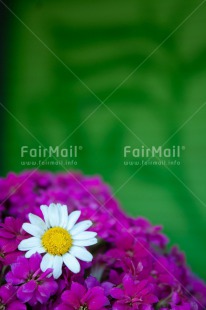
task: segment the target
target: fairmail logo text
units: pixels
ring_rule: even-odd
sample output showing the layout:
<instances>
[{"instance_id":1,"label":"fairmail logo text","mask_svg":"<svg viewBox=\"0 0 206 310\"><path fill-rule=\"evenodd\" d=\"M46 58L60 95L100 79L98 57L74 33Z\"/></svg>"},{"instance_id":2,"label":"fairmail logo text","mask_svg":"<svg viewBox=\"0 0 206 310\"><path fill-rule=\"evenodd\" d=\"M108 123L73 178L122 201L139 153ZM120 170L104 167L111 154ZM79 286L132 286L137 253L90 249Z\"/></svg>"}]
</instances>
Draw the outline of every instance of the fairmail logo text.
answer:
<instances>
[{"instance_id":1,"label":"fairmail logo text","mask_svg":"<svg viewBox=\"0 0 206 310\"><path fill-rule=\"evenodd\" d=\"M181 145L175 146L170 147L172 148L165 148L162 146L153 146L149 147L143 146L135 148L131 148L133 147L126 145L128 146L124 146L124 158L130 157L139 158L148 158L152 157L165 158L180 158L182 154L182 150L183 152L185 150L185 146L179 146Z\"/></svg>"}]
</instances>

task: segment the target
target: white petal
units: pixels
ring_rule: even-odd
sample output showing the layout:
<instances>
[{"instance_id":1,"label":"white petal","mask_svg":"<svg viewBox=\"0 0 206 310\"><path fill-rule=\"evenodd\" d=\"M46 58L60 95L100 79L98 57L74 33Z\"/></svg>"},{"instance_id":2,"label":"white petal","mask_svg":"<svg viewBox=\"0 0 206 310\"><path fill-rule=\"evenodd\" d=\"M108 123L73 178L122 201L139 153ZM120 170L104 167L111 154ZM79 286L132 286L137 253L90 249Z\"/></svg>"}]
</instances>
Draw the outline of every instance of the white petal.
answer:
<instances>
[{"instance_id":1,"label":"white petal","mask_svg":"<svg viewBox=\"0 0 206 310\"><path fill-rule=\"evenodd\" d=\"M59 226L59 209L57 205L53 203L49 205L49 209L48 211L50 224L52 227Z\"/></svg>"},{"instance_id":2,"label":"white petal","mask_svg":"<svg viewBox=\"0 0 206 310\"><path fill-rule=\"evenodd\" d=\"M43 214L45 222L48 228L50 228L50 224L49 217L48 208L49 210L48 206L44 205L41 205L40 208Z\"/></svg>"},{"instance_id":3,"label":"white petal","mask_svg":"<svg viewBox=\"0 0 206 310\"><path fill-rule=\"evenodd\" d=\"M73 211L68 217L68 223L67 228L68 230L72 229L75 224L79 218L81 214L81 211Z\"/></svg>"},{"instance_id":4,"label":"white petal","mask_svg":"<svg viewBox=\"0 0 206 310\"><path fill-rule=\"evenodd\" d=\"M97 239L95 238L91 238L93 239L83 240L75 240L73 241L73 245L80 246L88 246L93 245L97 243Z\"/></svg>"},{"instance_id":5,"label":"white petal","mask_svg":"<svg viewBox=\"0 0 206 310\"><path fill-rule=\"evenodd\" d=\"M67 227L68 221L68 210L66 205L61 205L60 210L60 221L59 226L65 228Z\"/></svg>"},{"instance_id":6,"label":"white petal","mask_svg":"<svg viewBox=\"0 0 206 310\"><path fill-rule=\"evenodd\" d=\"M63 255L63 260L65 264L68 268L69 269L74 273L76 273L80 272L80 265L76 258L70 254L68 253L67 253Z\"/></svg>"},{"instance_id":7,"label":"white petal","mask_svg":"<svg viewBox=\"0 0 206 310\"><path fill-rule=\"evenodd\" d=\"M34 253L40 253L38 254L45 253L45 249L44 248L40 246L41 247L34 247L28 251L26 252L25 256L26 258L30 258Z\"/></svg>"},{"instance_id":8,"label":"white petal","mask_svg":"<svg viewBox=\"0 0 206 310\"><path fill-rule=\"evenodd\" d=\"M35 237L30 237L32 238L25 239L21 241L18 247L19 250L22 251L26 251L32 249L30 248L41 246L41 244L40 239Z\"/></svg>"},{"instance_id":9,"label":"white petal","mask_svg":"<svg viewBox=\"0 0 206 310\"><path fill-rule=\"evenodd\" d=\"M97 234L96 232L91 232L89 231L87 232L88 231L77 234L73 236L72 237L73 240L82 240L94 238Z\"/></svg>"},{"instance_id":10,"label":"white petal","mask_svg":"<svg viewBox=\"0 0 206 310\"><path fill-rule=\"evenodd\" d=\"M74 256L83 261L87 262L91 262L93 258L92 254L83 247L73 246L72 246L69 252L70 252L70 254Z\"/></svg>"},{"instance_id":11,"label":"white petal","mask_svg":"<svg viewBox=\"0 0 206 310\"><path fill-rule=\"evenodd\" d=\"M46 230L47 227L45 223L40 217L35 215L31 213L29 215L29 219L31 223L32 224L40 227L44 230Z\"/></svg>"},{"instance_id":12,"label":"white petal","mask_svg":"<svg viewBox=\"0 0 206 310\"><path fill-rule=\"evenodd\" d=\"M62 268L63 260L62 256L54 256L53 267L53 276L56 280L57 279L61 276L62 272Z\"/></svg>"},{"instance_id":13,"label":"white petal","mask_svg":"<svg viewBox=\"0 0 206 310\"><path fill-rule=\"evenodd\" d=\"M48 268L52 268L53 266L54 256L48 253L44 255L42 259L40 267L43 272L47 270Z\"/></svg>"},{"instance_id":14,"label":"white petal","mask_svg":"<svg viewBox=\"0 0 206 310\"><path fill-rule=\"evenodd\" d=\"M22 226L23 229L30 234L36 237L41 237L43 235L44 231L43 229L35 225L28 223L24 223Z\"/></svg>"},{"instance_id":15,"label":"white petal","mask_svg":"<svg viewBox=\"0 0 206 310\"><path fill-rule=\"evenodd\" d=\"M92 221L88 220L87 220L80 222L75 225L70 231L71 235L75 235L86 230L90 227L92 226Z\"/></svg>"}]
</instances>

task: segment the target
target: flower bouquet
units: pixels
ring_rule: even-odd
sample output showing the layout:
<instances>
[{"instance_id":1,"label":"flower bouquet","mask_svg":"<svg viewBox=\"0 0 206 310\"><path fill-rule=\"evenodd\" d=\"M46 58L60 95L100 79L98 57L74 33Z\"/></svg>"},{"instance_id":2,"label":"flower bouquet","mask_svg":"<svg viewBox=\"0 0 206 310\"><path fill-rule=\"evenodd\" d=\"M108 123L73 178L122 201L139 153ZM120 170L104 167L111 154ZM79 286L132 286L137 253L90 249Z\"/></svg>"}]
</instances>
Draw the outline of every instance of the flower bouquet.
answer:
<instances>
[{"instance_id":1,"label":"flower bouquet","mask_svg":"<svg viewBox=\"0 0 206 310\"><path fill-rule=\"evenodd\" d=\"M27 309L46 310L102 310L106 309L123 310L137 309L142 310L158 309L163 310L190 310L206 309L206 284L192 273L186 264L184 256L176 247L168 248L168 240L161 232L161 226L152 226L146 219L140 218L135 219L127 216L113 197L108 187L103 183L99 177L87 177L79 173L55 174L45 172L30 171L17 175L11 173L4 179L0 179L0 310L23 310Z\"/></svg>"}]
</instances>

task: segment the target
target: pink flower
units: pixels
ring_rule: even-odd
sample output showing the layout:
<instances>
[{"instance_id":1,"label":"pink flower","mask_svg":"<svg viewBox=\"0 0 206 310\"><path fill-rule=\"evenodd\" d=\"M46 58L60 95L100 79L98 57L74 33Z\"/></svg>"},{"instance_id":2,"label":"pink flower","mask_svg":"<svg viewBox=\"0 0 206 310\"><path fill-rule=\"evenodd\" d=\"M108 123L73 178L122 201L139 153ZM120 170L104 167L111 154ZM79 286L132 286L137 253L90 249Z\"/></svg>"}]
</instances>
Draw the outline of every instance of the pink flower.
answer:
<instances>
[{"instance_id":1,"label":"pink flower","mask_svg":"<svg viewBox=\"0 0 206 310\"><path fill-rule=\"evenodd\" d=\"M74 310L79 309L100 310L106 310L105 306L106 306L110 303L105 295L104 290L102 287L98 286L93 287L89 289L88 289L84 286L78 283L74 282L72 282L71 288L63 293L61 299L62 299L62 303L54 309L57 310Z\"/></svg>"},{"instance_id":2,"label":"pink flower","mask_svg":"<svg viewBox=\"0 0 206 310\"><path fill-rule=\"evenodd\" d=\"M42 259L40 254L36 253L29 259L24 258L26 257L19 257L16 263L11 266L11 270L6 276L6 280L15 286L17 286L17 296L20 300L24 302L28 302L32 306L38 303L44 303L56 292L58 287L57 284L52 277L48 277L51 275L52 269L47 269L44 273L40 269L40 264Z\"/></svg>"},{"instance_id":3,"label":"pink flower","mask_svg":"<svg viewBox=\"0 0 206 310\"><path fill-rule=\"evenodd\" d=\"M11 284L7 284L1 287L0 288L0 309L11 310L26 310L26 305L19 301L16 297L16 290Z\"/></svg>"},{"instance_id":4,"label":"pink flower","mask_svg":"<svg viewBox=\"0 0 206 310\"><path fill-rule=\"evenodd\" d=\"M56 174L43 171L27 171L19 174L9 173L6 178L0 178L0 224L0 275L1 286L0 293L0 309L19 310L31 309L36 310L91 310L152 310L156 308L160 310L199 310L206 309L206 284L193 274L187 265L183 255L178 249L173 247L169 251L167 246L168 240L161 232L161 226L154 226L145 218L130 218L121 208L119 202L115 199L107 185L102 181L100 177L88 176L73 172ZM30 248L31 243L21 228L22 222L28 222L29 213L32 213L43 219L40 205L50 205L51 203L66 205L69 213L81 211L81 221L89 219L94 223L92 230L97 233L99 238L98 243L92 249L92 254L94 258L91 262L81 262L81 271L74 275L65 265L62 269L62 276L57 280L50 276L51 268L45 272L40 271L41 256L37 253L29 259L22 257L23 252L16 250L23 238ZM45 263L45 268L54 266ZM35 254L35 248L31 249ZM6 281L10 282L5 286Z\"/></svg>"},{"instance_id":5,"label":"pink flower","mask_svg":"<svg viewBox=\"0 0 206 310\"><path fill-rule=\"evenodd\" d=\"M169 299L165 299L165 302L161 303L164 305L159 309L162 310L166 310L170 309L179 310L198 310L198 304L193 300L187 300L189 299L185 297L184 294L180 293L174 292Z\"/></svg>"},{"instance_id":6,"label":"pink flower","mask_svg":"<svg viewBox=\"0 0 206 310\"><path fill-rule=\"evenodd\" d=\"M14 251L11 245L10 244L6 244L5 241L0 240L0 261L4 266L9 265L15 262L18 256L22 255L22 253L18 251Z\"/></svg>"},{"instance_id":7,"label":"pink flower","mask_svg":"<svg viewBox=\"0 0 206 310\"><path fill-rule=\"evenodd\" d=\"M146 310L153 309L151 305L157 302L158 302L158 298L152 293L152 287L148 282L147 280L142 280L144 281L138 282L134 281L129 275L125 275L123 279L123 288L113 288L110 293L113 298L117 300L114 304L113 306L113 310L122 310L137 309Z\"/></svg>"},{"instance_id":8,"label":"pink flower","mask_svg":"<svg viewBox=\"0 0 206 310\"><path fill-rule=\"evenodd\" d=\"M11 217L7 217L6 219L5 217L5 222L0 224L0 239L4 244L9 245L10 249L12 250L16 250L21 240L22 240L25 238L25 234L26 234L22 228L23 221L20 219L16 219Z\"/></svg>"}]
</instances>

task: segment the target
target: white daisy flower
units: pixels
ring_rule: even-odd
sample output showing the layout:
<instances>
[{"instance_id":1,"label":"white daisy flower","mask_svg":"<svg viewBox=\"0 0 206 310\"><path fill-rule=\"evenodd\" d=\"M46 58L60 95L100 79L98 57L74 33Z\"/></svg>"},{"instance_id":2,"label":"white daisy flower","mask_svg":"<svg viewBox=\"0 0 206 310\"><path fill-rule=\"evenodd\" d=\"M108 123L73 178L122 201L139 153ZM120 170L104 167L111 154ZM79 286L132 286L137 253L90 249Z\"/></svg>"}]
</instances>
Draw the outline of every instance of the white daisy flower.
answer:
<instances>
[{"instance_id":1,"label":"white daisy flower","mask_svg":"<svg viewBox=\"0 0 206 310\"><path fill-rule=\"evenodd\" d=\"M62 273L62 267L63 263L74 273L78 273L80 270L80 265L77 259L88 262L92 261L93 257L91 253L86 250L85 246L93 245L97 243L96 232L86 231L93 223L89 220L82 221L76 224L82 211L74 211L68 217L68 210L66 205L56 204L53 203L48 206L44 205L40 207L44 217L44 221L39 217L31 213L29 215L30 223L24 223L22 227L26 232L33 236L20 242L18 249L21 251L27 251L25 257L29 258L35 253L46 253L43 257L40 268L43 272L49 268L53 268L53 275L55 279L59 278Z\"/></svg>"}]
</instances>

